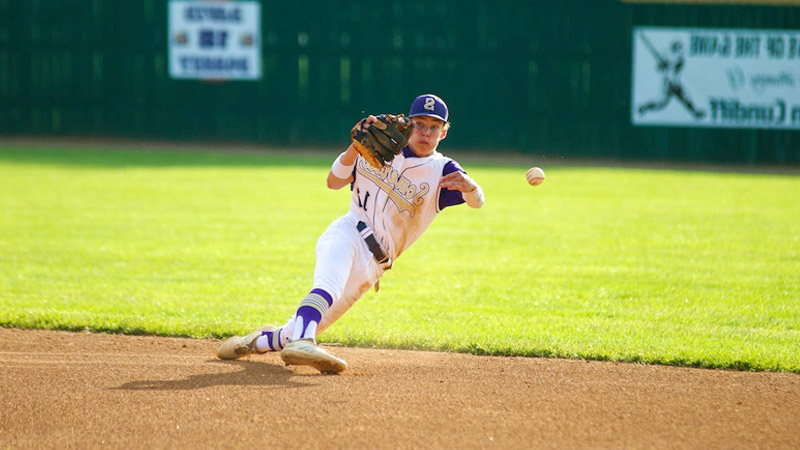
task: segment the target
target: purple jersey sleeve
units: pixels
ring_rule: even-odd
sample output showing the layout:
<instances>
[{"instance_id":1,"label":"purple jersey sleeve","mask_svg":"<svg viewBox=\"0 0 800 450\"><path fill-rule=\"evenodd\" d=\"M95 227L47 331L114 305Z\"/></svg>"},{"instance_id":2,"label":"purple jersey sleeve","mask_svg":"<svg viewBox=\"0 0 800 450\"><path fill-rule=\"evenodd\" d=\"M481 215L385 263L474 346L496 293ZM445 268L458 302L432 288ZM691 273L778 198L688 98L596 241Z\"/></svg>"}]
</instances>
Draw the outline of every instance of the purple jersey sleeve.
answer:
<instances>
[{"instance_id":1,"label":"purple jersey sleeve","mask_svg":"<svg viewBox=\"0 0 800 450\"><path fill-rule=\"evenodd\" d=\"M439 210L442 210L447 207L457 205L465 202L461 192L456 190L450 190L444 188L440 190L439 199ZM457 162L450 160L444 167L442 176L458 171L463 173L467 173Z\"/></svg>"}]
</instances>

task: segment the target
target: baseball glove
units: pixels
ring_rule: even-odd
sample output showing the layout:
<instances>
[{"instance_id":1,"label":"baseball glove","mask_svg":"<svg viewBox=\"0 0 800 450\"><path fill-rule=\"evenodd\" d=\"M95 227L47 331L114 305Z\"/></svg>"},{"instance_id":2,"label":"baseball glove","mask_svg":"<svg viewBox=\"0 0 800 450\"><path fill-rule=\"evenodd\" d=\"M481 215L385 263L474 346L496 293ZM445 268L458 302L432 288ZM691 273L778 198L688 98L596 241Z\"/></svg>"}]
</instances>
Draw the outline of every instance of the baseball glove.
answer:
<instances>
[{"instance_id":1,"label":"baseball glove","mask_svg":"<svg viewBox=\"0 0 800 450\"><path fill-rule=\"evenodd\" d=\"M378 169L382 168L396 156L407 144L413 130L413 124L410 119L401 115L383 114L376 117L378 121L371 123L365 132L363 126L366 119L362 119L351 131L351 139L357 151L369 164Z\"/></svg>"}]
</instances>

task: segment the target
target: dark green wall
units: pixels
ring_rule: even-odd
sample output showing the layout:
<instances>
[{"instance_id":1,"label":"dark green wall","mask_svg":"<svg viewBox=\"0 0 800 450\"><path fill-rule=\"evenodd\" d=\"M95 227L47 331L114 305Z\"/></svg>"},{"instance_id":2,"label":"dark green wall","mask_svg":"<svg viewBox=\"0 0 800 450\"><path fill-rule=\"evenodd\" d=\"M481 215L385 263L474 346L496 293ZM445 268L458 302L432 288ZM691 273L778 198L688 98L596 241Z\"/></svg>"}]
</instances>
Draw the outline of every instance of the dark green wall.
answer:
<instances>
[{"instance_id":1,"label":"dark green wall","mask_svg":"<svg viewBox=\"0 0 800 450\"><path fill-rule=\"evenodd\" d=\"M406 111L415 94L437 92L451 107L453 128L445 147L507 150L554 156L763 163L800 163L800 131L708 129L673 127L634 127L630 124L631 30L636 25L800 29L800 7L630 4L612 0L524 1L454 0L395 2L314 0L261 2L263 79L220 83L168 78L166 0L0 0L0 133L5 135L104 136L163 139L237 141L276 145L345 145L351 125L365 113ZM307 35L307 45L300 46L299 34Z\"/></svg>"}]
</instances>

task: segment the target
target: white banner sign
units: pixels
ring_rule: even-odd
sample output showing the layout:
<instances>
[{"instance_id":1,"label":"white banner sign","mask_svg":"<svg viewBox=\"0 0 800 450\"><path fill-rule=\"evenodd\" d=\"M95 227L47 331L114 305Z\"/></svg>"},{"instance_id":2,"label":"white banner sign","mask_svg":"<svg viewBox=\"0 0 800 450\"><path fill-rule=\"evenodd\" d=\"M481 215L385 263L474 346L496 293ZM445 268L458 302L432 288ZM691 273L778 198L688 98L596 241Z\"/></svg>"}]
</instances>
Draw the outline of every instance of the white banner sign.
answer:
<instances>
[{"instance_id":1,"label":"white banner sign","mask_svg":"<svg viewBox=\"0 0 800 450\"><path fill-rule=\"evenodd\" d=\"M169 5L169 41L170 77L179 79L254 80L261 78L260 37L260 3L252 1L214 1L170 0Z\"/></svg>"},{"instance_id":2,"label":"white banner sign","mask_svg":"<svg viewBox=\"0 0 800 450\"><path fill-rule=\"evenodd\" d=\"M662 125L708 127L766 128L800 129L800 31L771 30L679 28L639 27L633 30L632 123L636 125Z\"/></svg>"}]
</instances>

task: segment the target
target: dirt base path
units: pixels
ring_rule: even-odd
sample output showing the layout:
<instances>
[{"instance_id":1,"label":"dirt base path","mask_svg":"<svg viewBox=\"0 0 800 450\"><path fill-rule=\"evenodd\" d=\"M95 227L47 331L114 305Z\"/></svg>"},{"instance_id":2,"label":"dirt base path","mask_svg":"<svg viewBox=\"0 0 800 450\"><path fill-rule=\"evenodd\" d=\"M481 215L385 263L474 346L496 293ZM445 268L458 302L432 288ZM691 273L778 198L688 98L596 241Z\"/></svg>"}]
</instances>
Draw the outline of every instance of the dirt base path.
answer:
<instances>
[{"instance_id":1,"label":"dirt base path","mask_svg":"<svg viewBox=\"0 0 800 450\"><path fill-rule=\"evenodd\" d=\"M218 341L27 330L0 329L0 448L29 448L494 448L800 448L800 376L794 374L750 373L552 359L483 357L473 355L335 347L333 352L349 361L351 369L338 376L322 376L307 368L285 368L276 354L252 356L248 361L223 362L212 357Z\"/></svg>"}]
</instances>

